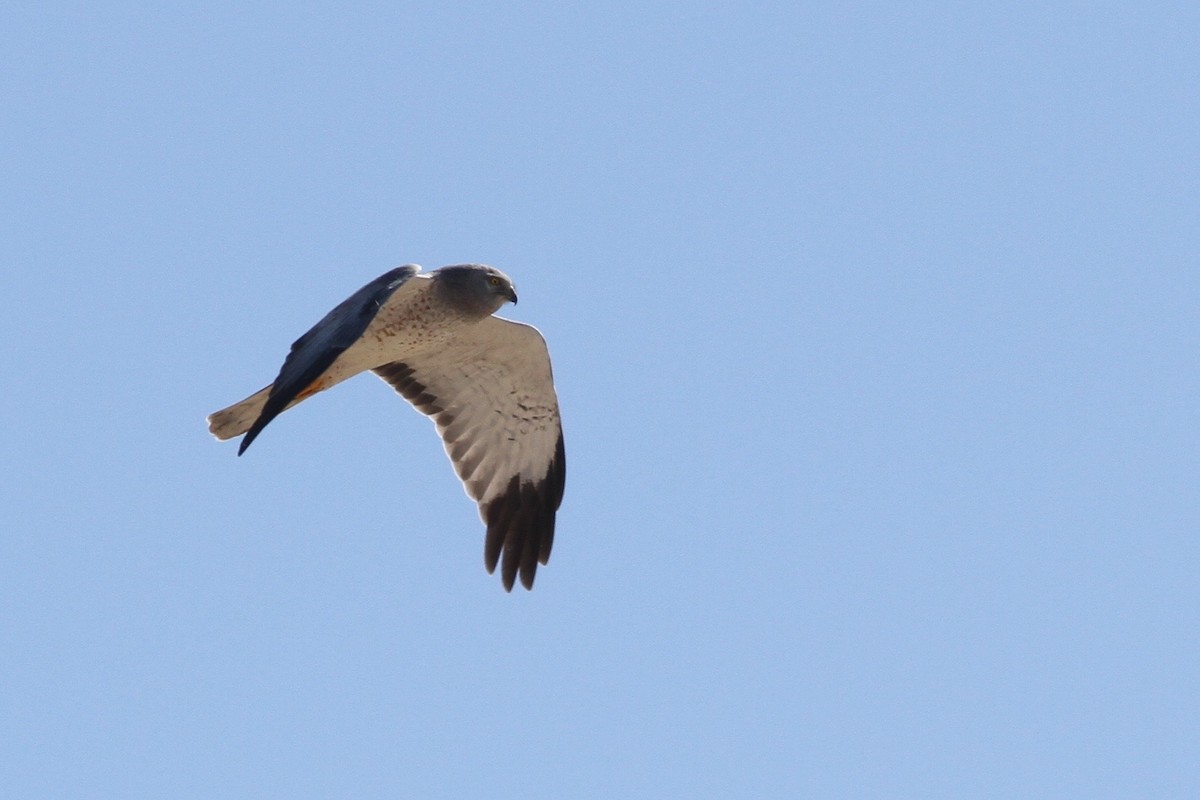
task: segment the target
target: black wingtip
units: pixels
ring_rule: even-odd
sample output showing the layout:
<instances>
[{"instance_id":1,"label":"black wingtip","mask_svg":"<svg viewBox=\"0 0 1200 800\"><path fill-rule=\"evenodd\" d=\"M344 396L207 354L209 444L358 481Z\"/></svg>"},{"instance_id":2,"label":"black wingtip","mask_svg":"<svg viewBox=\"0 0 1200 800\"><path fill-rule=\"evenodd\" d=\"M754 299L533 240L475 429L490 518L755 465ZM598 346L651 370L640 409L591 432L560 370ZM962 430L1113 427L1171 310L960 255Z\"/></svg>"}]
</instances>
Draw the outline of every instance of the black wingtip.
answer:
<instances>
[{"instance_id":1,"label":"black wingtip","mask_svg":"<svg viewBox=\"0 0 1200 800\"><path fill-rule=\"evenodd\" d=\"M260 416L246 433L240 443L237 453L239 457L242 455L263 429L267 423L272 420L276 414L272 414L268 417L265 413Z\"/></svg>"},{"instance_id":2,"label":"black wingtip","mask_svg":"<svg viewBox=\"0 0 1200 800\"><path fill-rule=\"evenodd\" d=\"M514 587L516 575L501 570L501 580L502 586L507 593L511 593ZM487 563L485 560L485 567L487 570L488 574L494 574L497 562Z\"/></svg>"},{"instance_id":3,"label":"black wingtip","mask_svg":"<svg viewBox=\"0 0 1200 800\"><path fill-rule=\"evenodd\" d=\"M520 575L520 579L521 583L526 590L532 590L534 584L535 572L531 570L527 574L523 569Z\"/></svg>"},{"instance_id":4,"label":"black wingtip","mask_svg":"<svg viewBox=\"0 0 1200 800\"><path fill-rule=\"evenodd\" d=\"M565 480L565 458L563 438L560 432L555 454L541 482L522 482L519 475L514 475L504 491L481 507L486 527L484 562L489 575L499 566L503 587L510 593L517 580L529 591L533 588L538 565L548 563L554 537L556 512L561 503Z\"/></svg>"}]
</instances>

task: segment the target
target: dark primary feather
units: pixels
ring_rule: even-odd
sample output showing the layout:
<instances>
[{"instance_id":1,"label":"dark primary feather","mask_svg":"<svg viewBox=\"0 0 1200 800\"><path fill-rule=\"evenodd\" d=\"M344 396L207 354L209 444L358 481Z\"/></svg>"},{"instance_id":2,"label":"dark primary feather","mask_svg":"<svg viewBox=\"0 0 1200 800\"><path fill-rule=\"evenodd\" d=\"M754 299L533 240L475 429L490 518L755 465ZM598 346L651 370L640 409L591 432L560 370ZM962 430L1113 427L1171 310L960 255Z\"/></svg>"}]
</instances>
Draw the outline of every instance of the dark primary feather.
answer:
<instances>
[{"instance_id":1,"label":"dark primary feather","mask_svg":"<svg viewBox=\"0 0 1200 800\"><path fill-rule=\"evenodd\" d=\"M520 476L514 475L504 493L487 503L482 509L487 526L485 545L485 566L490 574L494 571L502 555L501 574L504 587L510 591L518 572L523 586L532 589L538 563L547 564L553 543L556 512L561 503L565 482L565 457L563 437L559 434L555 455L541 481L519 481Z\"/></svg>"},{"instance_id":2,"label":"dark primary feather","mask_svg":"<svg viewBox=\"0 0 1200 800\"><path fill-rule=\"evenodd\" d=\"M268 423L286 409L289 404L323 374L341 354L361 337L380 308L395 290L417 273L417 267L403 266L385 273L361 288L327 314L324 318L293 343L260 414L241 441L238 452L239 457Z\"/></svg>"}]
</instances>

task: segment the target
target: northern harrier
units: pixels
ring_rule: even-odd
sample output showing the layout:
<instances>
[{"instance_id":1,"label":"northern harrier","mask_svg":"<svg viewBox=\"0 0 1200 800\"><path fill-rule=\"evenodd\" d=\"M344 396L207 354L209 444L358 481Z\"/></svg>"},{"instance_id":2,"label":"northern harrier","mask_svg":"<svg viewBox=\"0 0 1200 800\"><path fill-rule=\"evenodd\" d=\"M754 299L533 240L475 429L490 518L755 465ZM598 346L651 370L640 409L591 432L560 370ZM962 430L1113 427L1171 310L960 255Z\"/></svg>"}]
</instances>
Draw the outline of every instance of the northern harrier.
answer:
<instances>
[{"instance_id":1,"label":"northern harrier","mask_svg":"<svg viewBox=\"0 0 1200 800\"><path fill-rule=\"evenodd\" d=\"M547 347L541 334L532 326L492 316L505 302L518 300L511 280L498 270L482 265L456 265L419 275L419 267L412 265L395 268L361 288L294 342L275 381L257 393L208 417L209 430L222 441L245 433L238 451L240 456L273 418L306 398L370 369L434 422L457 473L487 527L484 556L489 574L500 562L503 585L510 592L517 574L527 590L532 587L538 563L546 564L551 550L556 514L564 491L565 459L560 418Z\"/></svg>"}]
</instances>

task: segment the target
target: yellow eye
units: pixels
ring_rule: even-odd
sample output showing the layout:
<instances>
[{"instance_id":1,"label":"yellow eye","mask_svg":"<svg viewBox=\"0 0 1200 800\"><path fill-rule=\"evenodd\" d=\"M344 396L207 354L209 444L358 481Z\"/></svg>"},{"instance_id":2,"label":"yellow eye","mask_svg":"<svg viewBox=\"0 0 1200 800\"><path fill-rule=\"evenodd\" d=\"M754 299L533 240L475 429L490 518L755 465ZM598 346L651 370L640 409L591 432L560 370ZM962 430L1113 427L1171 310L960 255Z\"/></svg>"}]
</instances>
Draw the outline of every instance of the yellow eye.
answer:
<instances>
[{"instance_id":1,"label":"yellow eye","mask_svg":"<svg viewBox=\"0 0 1200 800\"><path fill-rule=\"evenodd\" d=\"M492 276L489 281L492 286L498 286L501 284L501 280L497 277Z\"/></svg>"}]
</instances>

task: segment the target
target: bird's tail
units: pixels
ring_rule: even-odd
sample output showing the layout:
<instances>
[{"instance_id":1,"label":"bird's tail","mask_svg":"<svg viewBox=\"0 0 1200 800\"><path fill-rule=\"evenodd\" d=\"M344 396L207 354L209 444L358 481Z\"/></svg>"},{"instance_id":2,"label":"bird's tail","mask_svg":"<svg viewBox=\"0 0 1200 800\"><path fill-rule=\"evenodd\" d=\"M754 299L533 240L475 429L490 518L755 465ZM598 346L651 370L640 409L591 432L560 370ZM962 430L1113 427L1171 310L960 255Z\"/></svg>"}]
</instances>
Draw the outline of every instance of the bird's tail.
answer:
<instances>
[{"instance_id":1,"label":"bird's tail","mask_svg":"<svg viewBox=\"0 0 1200 800\"><path fill-rule=\"evenodd\" d=\"M244 434L258 419L272 387L268 386L235 404L211 414L207 417L210 432L219 440L226 440Z\"/></svg>"}]
</instances>

